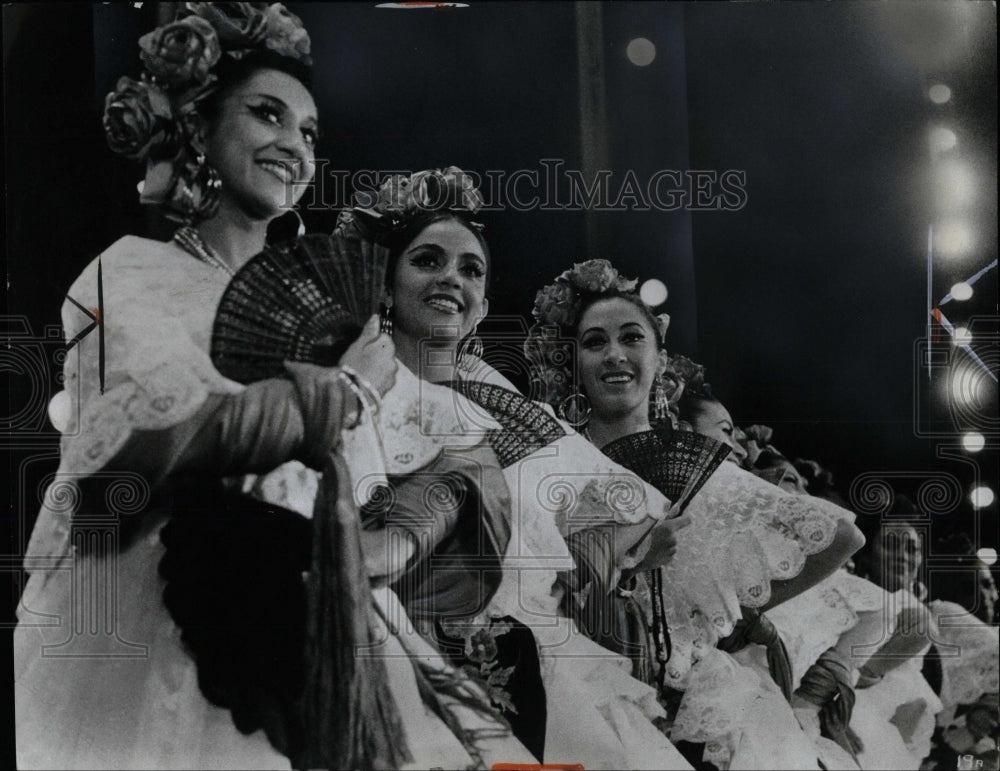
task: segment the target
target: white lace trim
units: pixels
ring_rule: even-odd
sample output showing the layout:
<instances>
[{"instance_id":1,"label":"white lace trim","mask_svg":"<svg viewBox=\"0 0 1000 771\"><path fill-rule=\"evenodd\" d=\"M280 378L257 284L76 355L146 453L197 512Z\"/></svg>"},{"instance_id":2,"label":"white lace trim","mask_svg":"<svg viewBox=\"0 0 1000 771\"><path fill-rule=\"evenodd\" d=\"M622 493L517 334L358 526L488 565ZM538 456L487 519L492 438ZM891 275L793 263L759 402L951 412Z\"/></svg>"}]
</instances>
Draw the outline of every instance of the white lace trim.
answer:
<instances>
[{"instance_id":1,"label":"white lace trim","mask_svg":"<svg viewBox=\"0 0 1000 771\"><path fill-rule=\"evenodd\" d=\"M836 644L842 634L855 627L859 620L858 613L884 610L888 605L888 593L873 583L841 569L812 588L767 611L765 615L777 628L786 646L792 664L793 688L797 688L803 674L814 664L821 654Z\"/></svg>"},{"instance_id":2,"label":"white lace trim","mask_svg":"<svg viewBox=\"0 0 1000 771\"><path fill-rule=\"evenodd\" d=\"M721 768L774 768L795 769L815 767L817 747L801 728L787 701L764 670L760 673L739 663L726 652L713 648L707 651L690 673L689 687L684 694L671 730L671 738L675 741L705 742L703 759Z\"/></svg>"},{"instance_id":3,"label":"white lace trim","mask_svg":"<svg viewBox=\"0 0 1000 771\"><path fill-rule=\"evenodd\" d=\"M806 557L831 546L840 519L852 520L853 514L820 499L789 494L730 463L724 463L709 479L687 508L693 523L678 532L678 550L670 562L663 567L664 603L673 650L666 674L667 685L684 691L691 669L721 638L731 633L734 625L742 616L741 606L760 607L770 599L771 581L794 578L803 568Z\"/></svg>"},{"instance_id":4,"label":"white lace trim","mask_svg":"<svg viewBox=\"0 0 1000 771\"><path fill-rule=\"evenodd\" d=\"M944 601L934 601L929 606L937 624L939 635L936 641L941 657L943 679L941 693L941 701L946 709L951 709L959 705L975 703L983 694L1000 692L1000 629L986 624L958 604Z\"/></svg>"}]
</instances>

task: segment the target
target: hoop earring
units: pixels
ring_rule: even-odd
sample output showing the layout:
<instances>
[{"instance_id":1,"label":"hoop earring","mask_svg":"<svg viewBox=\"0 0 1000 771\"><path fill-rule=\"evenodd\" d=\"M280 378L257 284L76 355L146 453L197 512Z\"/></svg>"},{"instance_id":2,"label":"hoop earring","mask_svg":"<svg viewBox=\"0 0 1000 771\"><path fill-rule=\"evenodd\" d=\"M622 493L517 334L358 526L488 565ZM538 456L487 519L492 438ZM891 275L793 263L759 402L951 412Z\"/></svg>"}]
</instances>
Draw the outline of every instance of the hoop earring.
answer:
<instances>
[{"instance_id":1,"label":"hoop earring","mask_svg":"<svg viewBox=\"0 0 1000 771\"><path fill-rule=\"evenodd\" d=\"M575 428L586 424L589 420L592 410L588 397L579 391L574 391L561 402L559 406L558 413L561 418Z\"/></svg>"},{"instance_id":2,"label":"hoop earring","mask_svg":"<svg viewBox=\"0 0 1000 771\"><path fill-rule=\"evenodd\" d=\"M667 418L669 414L669 401L663 381L662 377L658 374L655 378L654 383L653 399L654 417L657 420L663 420Z\"/></svg>"},{"instance_id":3,"label":"hoop earring","mask_svg":"<svg viewBox=\"0 0 1000 771\"><path fill-rule=\"evenodd\" d=\"M380 313L380 332L388 336L391 336L393 332L392 305L391 299L383 303Z\"/></svg>"},{"instance_id":4,"label":"hoop earring","mask_svg":"<svg viewBox=\"0 0 1000 771\"><path fill-rule=\"evenodd\" d=\"M484 345L482 340L474 331L471 335L464 339L459 347L457 367L464 372L468 373L473 371L484 356Z\"/></svg>"}]
</instances>

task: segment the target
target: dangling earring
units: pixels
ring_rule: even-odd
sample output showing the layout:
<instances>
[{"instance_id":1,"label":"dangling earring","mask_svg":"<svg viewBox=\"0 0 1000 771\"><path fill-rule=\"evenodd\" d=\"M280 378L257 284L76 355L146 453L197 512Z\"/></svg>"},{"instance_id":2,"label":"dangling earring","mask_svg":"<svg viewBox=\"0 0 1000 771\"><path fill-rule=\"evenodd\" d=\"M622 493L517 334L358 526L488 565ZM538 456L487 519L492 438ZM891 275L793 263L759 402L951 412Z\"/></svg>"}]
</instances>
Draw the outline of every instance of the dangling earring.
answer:
<instances>
[{"instance_id":1,"label":"dangling earring","mask_svg":"<svg viewBox=\"0 0 1000 771\"><path fill-rule=\"evenodd\" d=\"M291 210L297 219L298 220L297 237L303 237L306 233L306 229L305 224L299 212L297 207L293 207Z\"/></svg>"},{"instance_id":2,"label":"dangling earring","mask_svg":"<svg viewBox=\"0 0 1000 771\"><path fill-rule=\"evenodd\" d=\"M217 212L220 190L222 185L220 177L214 167L206 163L205 154L199 152L192 163L189 156L183 163L182 170L178 175L176 184L179 189L179 195L175 192L173 199L168 205L177 215L169 218L178 219L188 225L210 218Z\"/></svg>"},{"instance_id":3,"label":"dangling earring","mask_svg":"<svg viewBox=\"0 0 1000 771\"><path fill-rule=\"evenodd\" d=\"M585 424L589 421L592 409L587 396L579 391L574 391L560 403L558 411L560 417L566 422L576 428Z\"/></svg>"},{"instance_id":4,"label":"dangling earring","mask_svg":"<svg viewBox=\"0 0 1000 771\"><path fill-rule=\"evenodd\" d=\"M387 298L383 303L382 309L380 315L380 332L388 336L391 336L393 332L392 305L393 305L391 298Z\"/></svg>"},{"instance_id":5,"label":"dangling earring","mask_svg":"<svg viewBox=\"0 0 1000 771\"><path fill-rule=\"evenodd\" d=\"M654 392L653 396L654 416L655 420L663 420L667 418L669 414L669 401L663 381L662 377L658 373L654 380Z\"/></svg>"},{"instance_id":6,"label":"dangling earring","mask_svg":"<svg viewBox=\"0 0 1000 771\"><path fill-rule=\"evenodd\" d=\"M473 371L482 359L484 354L484 345L482 340L473 329L473 333L464 340L459 348L457 365L460 370L468 373Z\"/></svg>"}]
</instances>

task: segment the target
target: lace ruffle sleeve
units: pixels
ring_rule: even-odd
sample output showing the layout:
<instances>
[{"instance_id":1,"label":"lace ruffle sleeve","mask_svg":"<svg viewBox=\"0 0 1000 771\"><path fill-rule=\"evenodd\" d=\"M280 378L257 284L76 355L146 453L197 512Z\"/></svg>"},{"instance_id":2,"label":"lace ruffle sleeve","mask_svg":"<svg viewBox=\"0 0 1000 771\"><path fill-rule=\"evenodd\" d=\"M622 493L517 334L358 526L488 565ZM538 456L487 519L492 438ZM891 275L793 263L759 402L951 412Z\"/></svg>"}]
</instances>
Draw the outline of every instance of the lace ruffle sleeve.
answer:
<instances>
[{"instance_id":1,"label":"lace ruffle sleeve","mask_svg":"<svg viewBox=\"0 0 1000 771\"><path fill-rule=\"evenodd\" d=\"M936 622L939 636L935 643L940 653L942 669L942 685L940 697L945 709L976 702L983 694L1000 692L1000 634L997 627L986 624L958 604L945 601L935 601L930 604L930 609Z\"/></svg>"},{"instance_id":2,"label":"lace ruffle sleeve","mask_svg":"<svg viewBox=\"0 0 1000 771\"><path fill-rule=\"evenodd\" d=\"M767 617L776 626L789 653L793 671L793 687L797 688L802 676L823 652L836 644L840 636L857 625L859 613L883 610L888 604L888 593L870 581L851 574L844 570L839 570L815 586L766 612Z\"/></svg>"},{"instance_id":3,"label":"lace ruffle sleeve","mask_svg":"<svg viewBox=\"0 0 1000 771\"><path fill-rule=\"evenodd\" d=\"M128 236L117 241L99 257L103 282L104 394L100 389L100 329L86 336L68 353L64 366L64 387L70 399L70 421L62 437L60 466L55 480L47 491L28 547L26 567L34 558L61 557L67 552L75 481L99 472L126 444L137 430L172 428L195 415L211 394L239 394L244 387L223 377L211 364L208 350L215 309L227 281L224 274L191 258L172 244ZM69 290L68 296L87 309L98 309L98 259L85 269ZM91 321L68 299L62 309L64 333L69 341ZM127 482L136 501L144 497L141 481Z\"/></svg>"},{"instance_id":4,"label":"lace ruffle sleeve","mask_svg":"<svg viewBox=\"0 0 1000 771\"><path fill-rule=\"evenodd\" d=\"M514 615L526 623L534 617L539 623L549 623L559 612L560 597L553 593L558 572L574 570L574 562L564 539L573 532L616 525L630 525L664 518L670 503L659 491L610 459L570 427L555 418L549 407L522 396L507 379L485 364L476 370L479 380L454 384L458 398L465 394L474 411L466 414L473 424L484 417L499 423L498 430L490 429L486 432L501 461L512 499L510 544L505 559L503 581L489 611L495 616ZM637 565L646 553L648 538L615 566L616 571ZM618 582L615 574L610 585Z\"/></svg>"},{"instance_id":5,"label":"lace ruffle sleeve","mask_svg":"<svg viewBox=\"0 0 1000 771\"><path fill-rule=\"evenodd\" d=\"M215 309L225 285L225 275L190 258L173 245L126 236L99 257L103 267L105 392L99 393L99 334L87 335L65 361L65 386L71 401L73 422L62 438L62 467L84 475L99 470L117 453L135 430L168 428L191 417L211 393L239 393L243 387L223 377L212 364L207 351ZM97 261L87 267L71 288L68 294L85 307L97 307ZM68 339L74 336L87 320L68 299L63 308L63 324Z\"/></svg>"},{"instance_id":6,"label":"lace ruffle sleeve","mask_svg":"<svg viewBox=\"0 0 1000 771\"><path fill-rule=\"evenodd\" d=\"M719 638L732 633L734 623L742 617L741 607L762 607L770 599L771 581L792 579L800 573L808 556L821 552L833 542L839 519L854 519L851 513L817 498L791 495L730 463L722 463L687 507L693 523L677 533L677 552L664 568L664 602L674 651L667 667L667 684L677 689L686 689L689 670Z\"/></svg>"}]
</instances>

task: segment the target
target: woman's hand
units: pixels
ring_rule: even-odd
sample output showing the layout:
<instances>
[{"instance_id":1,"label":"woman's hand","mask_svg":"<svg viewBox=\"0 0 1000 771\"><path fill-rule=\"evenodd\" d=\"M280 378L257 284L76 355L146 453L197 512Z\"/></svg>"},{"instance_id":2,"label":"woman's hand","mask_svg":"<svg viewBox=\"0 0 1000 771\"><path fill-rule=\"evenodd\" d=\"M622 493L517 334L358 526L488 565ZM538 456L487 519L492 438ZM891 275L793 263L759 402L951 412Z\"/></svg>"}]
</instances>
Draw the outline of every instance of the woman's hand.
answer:
<instances>
[{"instance_id":1,"label":"woman's hand","mask_svg":"<svg viewBox=\"0 0 1000 771\"><path fill-rule=\"evenodd\" d=\"M666 518L655 525L650 534L650 547L640 564L638 569L649 569L663 565L669 561L676 553L678 545L677 533L690 525L692 521L690 513L679 516Z\"/></svg>"},{"instance_id":2,"label":"woman's hand","mask_svg":"<svg viewBox=\"0 0 1000 771\"><path fill-rule=\"evenodd\" d=\"M859 670L865 682L876 681L911 657L920 654L925 647L939 638L937 627L928 608L919 603L902 609L897 616L895 631L885 644L878 649L877 655L873 655Z\"/></svg>"},{"instance_id":3,"label":"woman's hand","mask_svg":"<svg viewBox=\"0 0 1000 771\"><path fill-rule=\"evenodd\" d=\"M357 425L363 406L360 394L353 393L348 387L346 374L335 368L300 362L285 361L284 367L291 376L298 399L303 433L297 458L312 468L322 469L329 451L339 442L342 430L352 428Z\"/></svg>"},{"instance_id":4,"label":"woman's hand","mask_svg":"<svg viewBox=\"0 0 1000 771\"><path fill-rule=\"evenodd\" d=\"M659 542L659 549L666 559L673 557L676 553L678 544L677 537L677 532L687 527L691 524L691 518L689 514L683 514L683 515L666 519L662 524L657 526L656 530L660 533L658 540Z\"/></svg>"},{"instance_id":5,"label":"woman's hand","mask_svg":"<svg viewBox=\"0 0 1000 771\"><path fill-rule=\"evenodd\" d=\"M359 337L343 354L339 363L354 370L382 395L388 392L394 384L398 364L395 358L395 349L392 339L379 331L379 317L376 313L366 323Z\"/></svg>"}]
</instances>

